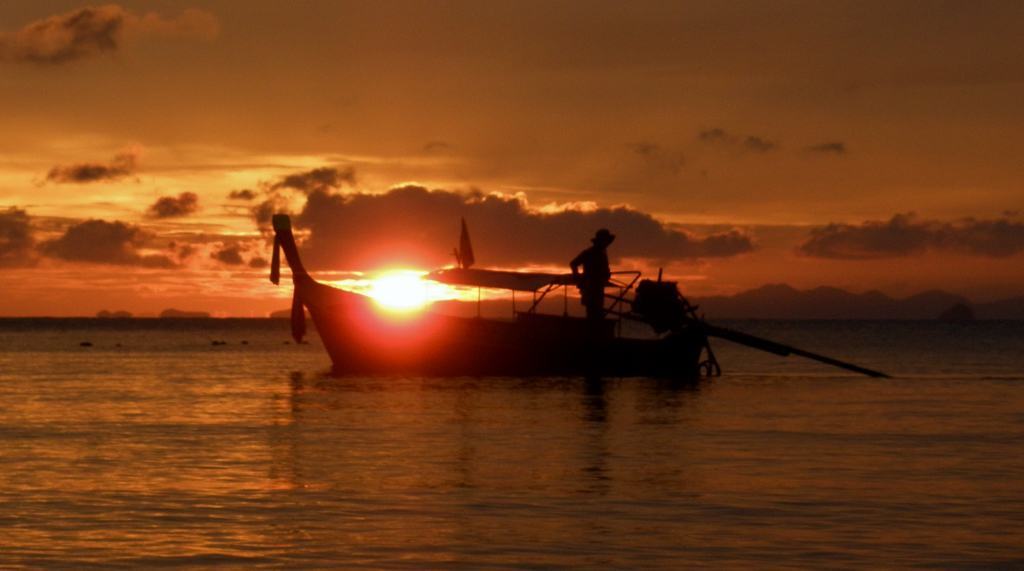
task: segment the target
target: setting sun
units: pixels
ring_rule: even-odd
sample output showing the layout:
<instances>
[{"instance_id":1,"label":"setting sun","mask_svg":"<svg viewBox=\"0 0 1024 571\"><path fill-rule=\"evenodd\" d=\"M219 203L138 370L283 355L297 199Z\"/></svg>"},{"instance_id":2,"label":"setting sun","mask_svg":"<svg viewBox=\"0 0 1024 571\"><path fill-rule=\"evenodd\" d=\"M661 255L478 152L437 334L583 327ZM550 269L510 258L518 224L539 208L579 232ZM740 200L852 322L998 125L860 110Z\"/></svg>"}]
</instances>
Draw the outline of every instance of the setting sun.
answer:
<instances>
[{"instance_id":1,"label":"setting sun","mask_svg":"<svg viewBox=\"0 0 1024 571\"><path fill-rule=\"evenodd\" d=\"M384 308L397 311L412 311L420 309L428 304L427 284L421 278L422 272L407 270L392 270L378 276L371 281L367 295Z\"/></svg>"}]
</instances>

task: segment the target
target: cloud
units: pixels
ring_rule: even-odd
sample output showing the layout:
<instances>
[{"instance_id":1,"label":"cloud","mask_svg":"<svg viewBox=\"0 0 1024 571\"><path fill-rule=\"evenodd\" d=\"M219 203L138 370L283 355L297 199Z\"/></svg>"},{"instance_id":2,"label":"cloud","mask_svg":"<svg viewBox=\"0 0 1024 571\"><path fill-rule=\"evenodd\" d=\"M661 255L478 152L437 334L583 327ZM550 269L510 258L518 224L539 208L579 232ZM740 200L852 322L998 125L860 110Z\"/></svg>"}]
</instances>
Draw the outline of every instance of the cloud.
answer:
<instances>
[{"instance_id":1,"label":"cloud","mask_svg":"<svg viewBox=\"0 0 1024 571\"><path fill-rule=\"evenodd\" d=\"M210 13L195 9L186 9L178 16L168 18L152 12L136 16L115 3L101 6L81 8L32 22L14 32L0 33L0 61L47 65L64 64L119 51L126 33L142 36L175 36L209 38L216 36L218 29L217 19Z\"/></svg>"},{"instance_id":2,"label":"cloud","mask_svg":"<svg viewBox=\"0 0 1024 571\"><path fill-rule=\"evenodd\" d=\"M806 147L807 151L815 153L832 154L847 154L847 148L845 143L836 141L831 142L824 142Z\"/></svg>"},{"instance_id":3,"label":"cloud","mask_svg":"<svg viewBox=\"0 0 1024 571\"><path fill-rule=\"evenodd\" d=\"M149 236L140 228L117 221L110 222L94 219L72 225L58 238L40 243L39 250L45 255L66 261L137 266L156 268L173 268L177 265L167 256L158 254L144 255L139 251Z\"/></svg>"},{"instance_id":4,"label":"cloud","mask_svg":"<svg viewBox=\"0 0 1024 571\"><path fill-rule=\"evenodd\" d=\"M520 196L436 190L411 185L395 188L383 194L312 192L296 220L296 227L310 231L302 249L311 267L347 270L399 265L428 268L450 263L450 250L457 240L460 217L465 217L470 230L478 262L482 265L505 266L528 264L564 264L587 245L596 230L605 226L619 236L609 252L613 258L640 258L663 261L732 256L750 251L753 247L749 237L738 231L732 230L704 237L697 237L670 227L647 214L626 207L590 208L534 209Z\"/></svg>"},{"instance_id":5,"label":"cloud","mask_svg":"<svg viewBox=\"0 0 1024 571\"><path fill-rule=\"evenodd\" d=\"M198 250L194 245L188 244L178 244L172 241L167 248L176 255L179 262L184 262L193 256Z\"/></svg>"},{"instance_id":6,"label":"cloud","mask_svg":"<svg viewBox=\"0 0 1024 571\"><path fill-rule=\"evenodd\" d=\"M30 218L26 211L13 207L0 211L0 267L19 267L30 266L34 264L33 248L34 244Z\"/></svg>"},{"instance_id":7,"label":"cloud","mask_svg":"<svg viewBox=\"0 0 1024 571\"><path fill-rule=\"evenodd\" d=\"M698 140L704 143L723 146L756 153L765 153L779 149L779 144L762 136L754 135L747 135L743 136L731 133L721 128L713 128L704 130L698 132Z\"/></svg>"},{"instance_id":8,"label":"cloud","mask_svg":"<svg viewBox=\"0 0 1024 571\"><path fill-rule=\"evenodd\" d=\"M718 128L713 128L711 129L703 130L698 133L698 139L703 142L709 143L722 142L727 142L733 140L733 137L727 133L724 129Z\"/></svg>"},{"instance_id":9,"label":"cloud","mask_svg":"<svg viewBox=\"0 0 1024 571\"><path fill-rule=\"evenodd\" d=\"M128 15L128 33L156 36L194 38L206 40L213 40L219 33L219 23L216 17L211 13L197 8L186 8L178 15L174 17L166 17L154 12L150 12L140 16Z\"/></svg>"},{"instance_id":10,"label":"cloud","mask_svg":"<svg viewBox=\"0 0 1024 571\"><path fill-rule=\"evenodd\" d=\"M640 157L648 164L656 169L666 171L672 174L678 174L682 169L685 163L685 158L683 154L679 152L674 152L667 149L656 143L644 142L630 143L627 146L634 154Z\"/></svg>"},{"instance_id":11,"label":"cloud","mask_svg":"<svg viewBox=\"0 0 1024 571\"><path fill-rule=\"evenodd\" d=\"M438 153L450 151L453 148L450 144L444 141L436 140L432 140L434 141L429 141L423 145L422 150L428 153Z\"/></svg>"},{"instance_id":12,"label":"cloud","mask_svg":"<svg viewBox=\"0 0 1024 571\"><path fill-rule=\"evenodd\" d=\"M212 252L210 257L226 265L241 265L245 263L242 257L242 248L237 244L230 245L223 245Z\"/></svg>"},{"instance_id":13,"label":"cloud","mask_svg":"<svg viewBox=\"0 0 1024 571\"><path fill-rule=\"evenodd\" d=\"M250 208L250 213L253 219L262 230L269 231L269 225L274 214L288 212L288 202L282 197L273 194L271 197Z\"/></svg>"},{"instance_id":14,"label":"cloud","mask_svg":"<svg viewBox=\"0 0 1024 571\"><path fill-rule=\"evenodd\" d=\"M321 167L284 176L273 182L260 184L268 198L250 208L250 214L262 231L269 231L269 225L273 214L289 211L290 201L287 190L297 191L307 196L315 192L329 194L340 189L343 183L354 184L356 180L356 172L354 167L349 166L341 169L334 167Z\"/></svg>"},{"instance_id":15,"label":"cloud","mask_svg":"<svg viewBox=\"0 0 1024 571\"><path fill-rule=\"evenodd\" d=\"M117 180L129 176L137 170L138 156L138 151L132 150L117 154L109 163L81 163L64 166L55 166L47 173L46 180L50 182L61 183L86 183Z\"/></svg>"},{"instance_id":16,"label":"cloud","mask_svg":"<svg viewBox=\"0 0 1024 571\"><path fill-rule=\"evenodd\" d=\"M270 243L262 239L244 239L237 237L215 234L202 234L204 235L191 237L202 242L203 251L207 253L209 259L219 263L218 265L233 267L246 266L253 268L262 268L268 265L268 261L261 256L260 252L269 251Z\"/></svg>"},{"instance_id":17,"label":"cloud","mask_svg":"<svg viewBox=\"0 0 1024 571\"><path fill-rule=\"evenodd\" d=\"M11 61L39 64L61 64L117 50L125 23L126 11L116 4L96 7L87 7L33 22L16 32L0 34L0 59Z\"/></svg>"},{"instance_id":18,"label":"cloud","mask_svg":"<svg viewBox=\"0 0 1024 571\"><path fill-rule=\"evenodd\" d=\"M284 189L291 189L300 191L308 194L315 191L323 191L340 188L343 183L354 184L356 176L354 167L347 167L340 169L333 167L321 167L312 170L285 176L268 187L272 192Z\"/></svg>"},{"instance_id":19,"label":"cloud","mask_svg":"<svg viewBox=\"0 0 1024 571\"><path fill-rule=\"evenodd\" d=\"M747 136L743 141L743 147L748 150L755 152L768 152L778 148L778 144L758 136Z\"/></svg>"},{"instance_id":20,"label":"cloud","mask_svg":"<svg viewBox=\"0 0 1024 571\"><path fill-rule=\"evenodd\" d=\"M864 260L903 257L922 254L928 251L951 251L976 256L1000 258L1014 255L1024 251L1024 223L1008 218L982 220L971 218L950 222L918 219L913 213L895 214L889 221L866 221L859 225L832 224L812 230L809 238L798 247L798 252L810 257L855 260Z\"/></svg>"},{"instance_id":21,"label":"cloud","mask_svg":"<svg viewBox=\"0 0 1024 571\"><path fill-rule=\"evenodd\" d=\"M234 190L229 192L228 198L232 200L238 200L249 201L254 200L257 196L256 192L252 190L248 189L243 189L239 190Z\"/></svg>"},{"instance_id":22,"label":"cloud","mask_svg":"<svg viewBox=\"0 0 1024 571\"><path fill-rule=\"evenodd\" d=\"M193 213L199 209L198 197L195 193L189 192L183 192L176 197L170 196L159 197L156 202L150 206L147 212L147 216L154 218L163 218L182 217Z\"/></svg>"}]
</instances>

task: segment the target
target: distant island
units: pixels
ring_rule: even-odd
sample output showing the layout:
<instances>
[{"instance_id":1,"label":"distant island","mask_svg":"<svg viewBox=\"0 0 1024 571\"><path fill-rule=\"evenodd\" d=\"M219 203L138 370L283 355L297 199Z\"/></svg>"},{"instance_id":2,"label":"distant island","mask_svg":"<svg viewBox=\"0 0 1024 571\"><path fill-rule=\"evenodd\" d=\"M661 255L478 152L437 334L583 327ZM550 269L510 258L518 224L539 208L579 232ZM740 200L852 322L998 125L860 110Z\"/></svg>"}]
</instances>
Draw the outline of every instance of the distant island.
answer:
<instances>
[{"instance_id":1,"label":"distant island","mask_svg":"<svg viewBox=\"0 0 1024 571\"><path fill-rule=\"evenodd\" d=\"M291 309L284 309L280 310L274 311L269 314L269 318L278 319L290 319L291 315ZM303 311L308 319L310 317L308 310Z\"/></svg>"},{"instance_id":2,"label":"distant island","mask_svg":"<svg viewBox=\"0 0 1024 571\"><path fill-rule=\"evenodd\" d=\"M875 290L862 293L854 293L834 287L822 287L806 290L799 290L785 284L770 284L731 296L716 296L692 299L709 319L875 319L969 321L973 319L1024 319L1024 296L986 303L973 303L962 296L938 290L930 290L905 298L894 298Z\"/></svg>"},{"instance_id":3,"label":"distant island","mask_svg":"<svg viewBox=\"0 0 1024 571\"><path fill-rule=\"evenodd\" d=\"M163 310L159 315L160 318L210 318L211 314L209 312L197 311L186 311L171 308Z\"/></svg>"}]
</instances>

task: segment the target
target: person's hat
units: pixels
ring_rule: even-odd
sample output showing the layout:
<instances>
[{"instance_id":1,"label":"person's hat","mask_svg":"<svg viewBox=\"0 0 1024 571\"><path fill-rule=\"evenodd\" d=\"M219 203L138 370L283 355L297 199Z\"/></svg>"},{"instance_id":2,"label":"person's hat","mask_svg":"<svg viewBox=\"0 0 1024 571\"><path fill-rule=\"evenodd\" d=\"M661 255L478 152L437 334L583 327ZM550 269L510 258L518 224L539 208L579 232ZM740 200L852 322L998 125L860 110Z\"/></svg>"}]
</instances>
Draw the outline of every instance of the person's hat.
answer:
<instances>
[{"instance_id":1,"label":"person's hat","mask_svg":"<svg viewBox=\"0 0 1024 571\"><path fill-rule=\"evenodd\" d=\"M609 245L615 240L616 236L607 229L603 228L596 232L594 238L592 238L592 242L596 244L600 243L605 245Z\"/></svg>"}]
</instances>

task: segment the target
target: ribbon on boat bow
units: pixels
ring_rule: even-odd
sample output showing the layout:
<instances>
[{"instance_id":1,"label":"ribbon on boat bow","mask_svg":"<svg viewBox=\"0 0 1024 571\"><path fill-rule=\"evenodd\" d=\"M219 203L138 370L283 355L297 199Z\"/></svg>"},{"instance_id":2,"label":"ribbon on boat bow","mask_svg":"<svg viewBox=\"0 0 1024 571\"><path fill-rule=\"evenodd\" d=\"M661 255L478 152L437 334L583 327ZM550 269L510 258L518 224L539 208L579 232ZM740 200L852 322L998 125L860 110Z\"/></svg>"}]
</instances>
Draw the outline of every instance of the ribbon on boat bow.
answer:
<instances>
[{"instance_id":1,"label":"ribbon on boat bow","mask_svg":"<svg viewBox=\"0 0 1024 571\"><path fill-rule=\"evenodd\" d=\"M293 294L290 317L291 329L292 336L296 343L301 343L306 333L306 324L304 307L299 295L297 284L293 286ZM274 285L279 285L280 279L280 255L281 245L279 236L275 236L274 241L270 273L270 280Z\"/></svg>"},{"instance_id":2,"label":"ribbon on boat bow","mask_svg":"<svg viewBox=\"0 0 1024 571\"><path fill-rule=\"evenodd\" d=\"M270 275L270 280L274 285L279 285L280 277L280 252L281 246L279 237L275 235L274 239Z\"/></svg>"}]
</instances>

